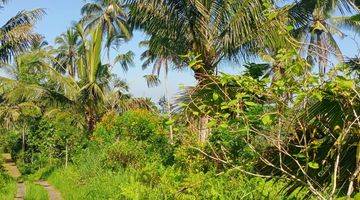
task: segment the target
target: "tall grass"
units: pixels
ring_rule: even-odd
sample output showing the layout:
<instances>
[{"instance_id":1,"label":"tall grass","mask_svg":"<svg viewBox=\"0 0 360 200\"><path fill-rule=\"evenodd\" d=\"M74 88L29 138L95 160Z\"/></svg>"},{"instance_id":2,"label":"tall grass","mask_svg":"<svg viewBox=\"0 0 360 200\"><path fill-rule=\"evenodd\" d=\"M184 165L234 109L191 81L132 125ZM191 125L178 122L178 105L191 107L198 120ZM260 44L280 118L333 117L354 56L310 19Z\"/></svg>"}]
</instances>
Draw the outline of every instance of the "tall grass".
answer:
<instances>
[{"instance_id":1,"label":"tall grass","mask_svg":"<svg viewBox=\"0 0 360 200\"><path fill-rule=\"evenodd\" d=\"M1 171L1 168L0 170L0 200L13 200L16 193L17 188L15 180L14 180L10 177ZM1 162L0 165L1 167Z\"/></svg>"},{"instance_id":2,"label":"tall grass","mask_svg":"<svg viewBox=\"0 0 360 200\"><path fill-rule=\"evenodd\" d=\"M110 170L94 168L92 172L85 170L86 167L93 168L85 163L81 166L71 166L57 170L49 177L49 181L59 189L66 200L78 200L85 199L89 200L116 199L219 199L288 199L288 197L281 195L280 190L283 185L280 183L266 182L264 179L243 177L242 175L234 173L218 176L212 173L192 173L188 174L172 167L164 167L156 163L154 164L149 163L146 167L139 169L128 168L119 170L115 172Z\"/></svg>"},{"instance_id":3,"label":"tall grass","mask_svg":"<svg viewBox=\"0 0 360 200\"><path fill-rule=\"evenodd\" d=\"M41 186L31 182L26 182L26 189L25 200L47 200L49 199L47 191Z\"/></svg>"}]
</instances>

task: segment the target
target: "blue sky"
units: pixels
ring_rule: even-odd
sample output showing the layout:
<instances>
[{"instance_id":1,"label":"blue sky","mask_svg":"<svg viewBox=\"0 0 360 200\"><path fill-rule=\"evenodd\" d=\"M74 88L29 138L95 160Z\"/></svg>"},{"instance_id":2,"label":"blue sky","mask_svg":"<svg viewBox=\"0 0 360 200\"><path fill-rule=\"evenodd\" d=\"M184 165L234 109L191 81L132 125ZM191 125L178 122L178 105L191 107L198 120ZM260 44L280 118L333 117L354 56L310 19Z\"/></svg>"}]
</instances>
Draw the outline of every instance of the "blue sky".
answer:
<instances>
[{"instance_id":1,"label":"blue sky","mask_svg":"<svg viewBox=\"0 0 360 200\"><path fill-rule=\"evenodd\" d=\"M66 30L72 23L80 18L80 10L85 1L86 0L13 0L0 11L1 18L0 21L2 24L8 19L16 14L19 10L28 10L36 8L44 8L48 14L36 25L36 31L45 36L46 40L51 44L53 44L54 38ZM143 71L141 68L142 63L139 58L144 49L142 49L137 45L140 41L146 38L145 35L140 32L135 32L133 39L120 47L119 52L123 52L131 50L135 53L135 66L125 73L121 69L118 65L114 67L114 72L127 81L134 96L141 96L150 97L155 100L164 95L164 87L160 86L155 88L148 88L143 77L145 75L151 73L151 69ZM179 91L179 85L192 85L195 83L192 72L189 70L179 72L173 71L169 73L169 90L172 97ZM356 41L359 41L359 37L353 33L347 32L348 36L346 39L342 40L340 45L344 54L350 57L358 54ZM241 71L241 68L234 64L226 63L226 68L223 67L223 70L230 73L236 73ZM116 52L112 52L113 56L116 55ZM106 56L104 55L105 60Z\"/></svg>"}]
</instances>

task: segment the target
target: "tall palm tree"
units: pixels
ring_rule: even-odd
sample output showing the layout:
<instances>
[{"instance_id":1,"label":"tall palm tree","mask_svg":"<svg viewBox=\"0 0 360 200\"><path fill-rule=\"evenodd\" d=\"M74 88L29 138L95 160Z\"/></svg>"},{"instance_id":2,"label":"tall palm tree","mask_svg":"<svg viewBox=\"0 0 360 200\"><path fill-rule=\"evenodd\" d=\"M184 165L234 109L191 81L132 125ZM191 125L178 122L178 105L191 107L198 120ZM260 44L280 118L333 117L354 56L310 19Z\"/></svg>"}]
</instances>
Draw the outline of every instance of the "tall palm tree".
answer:
<instances>
[{"instance_id":1,"label":"tall palm tree","mask_svg":"<svg viewBox=\"0 0 360 200\"><path fill-rule=\"evenodd\" d=\"M76 65L78 73L77 79L67 74L60 73L53 65L55 59L52 55L52 51L47 51L46 49L30 52L21 56L18 63L23 67L26 73L20 73L22 77L0 77L0 95L8 102L35 102L48 109L59 109L72 110L82 114L87 125L87 129L91 132L94 128L96 122L100 119L102 115L108 111L123 111L130 107L147 106L141 102L133 100L130 96L125 94L127 86L122 82L114 78L110 71L111 67L109 64L103 64L101 60L102 40L102 32L99 27L91 32L91 37L83 41L84 49L83 55L79 56Z\"/></svg>"},{"instance_id":2,"label":"tall palm tree","mask_svg":"<svg viewBox=\"0 0 360 200\"><path fill-rule=\"evenodd\" d=\"M26 133L28 130L28 120L31 118L37 117L41 115L41 109L37 105L32 102L26 102L15 104L13 104L5 103L4 102L0 104L0 115L1 119L0 124L1 122L2 126L8 130L14 129L15 130L20 130L22 141L22 151L25 151L26 145Z\"/></svg>"},{"instance_id":3,"label":"tall palm tree","mask_svg":"<svg viewBox=\"0 0 360 200\"><path fill-rule=\"evenodd\" d=\"M148 52L151 57L151 61L155 62L168 60L178 68L190 67L191 63L190 59L185 59L181 56L191 53L195 53L202 64L200 67L192 67L196 78L200 83L206 80L207 74L213 74L220 63L226 60L233 60L237 61L241 58L253 55L258 51L267 52L276 49L284 44L287 34L279 34L283 28L283 20L287 20L285 14L279 12L271 18L269 13L277 11L272 1L264 1L260 0L244 1L196 0L182 0L176 1L154 0L128 0L130 8L130 21L134 27L144 30L150 37L148 41ZM207 135L206 123L207 117L200 117L200 130L200 135ZM201 136L202 140L207 136Z\"/></svg>"},{"instance_id":4,"label":"tall palm tree","mask_svg":"<svg viewBox=\"0 0 360 200\"><path fill-rule=\"evenodd\" d=\"M25 150L25 138L28 126L27 121L31 118L41 115L41 107L34 101L36 98L35 96L42 93L40 91L33 88L32 85L40 81L42 76L39 72L41 67L45 62L47 54L44 50L37 48L38 44L33 44L36 45L32 47L33 51L27 54L17 56L13 64L8 64L3 66L8 78L3 78L2 87L3 91L11 88L12 93L3 93L2 96L3 101L0 104L0 110L1 122L4 128L20 130L22 137L22 150ZM28 90L19 90L26 82ZM16 81L16 87L13 87L12 83L11 79ZM25 95L29 98L27 100L23 99Z\"/></svg>"},{"instance_id":5,"label":"tall palm tree","mask_svg":"<svg viewBox=\"0 0 360 200\"><path fill-rule=\"evenodd\" d=\"M345 37L345 35L335 22L333 24L333 14L335 10L340 10L340 13L345 14L346 12L350 12L357 8L352 0L301 0L289 11L295 21L295 26L294 35L303 43L301 49L303 53L307 58L309 62L319 67L319 74L321 75L325 73L326 67L330 62L331 56L333 55L340 61L344 60L342 52L335 39L335 36Z\"/></svg>"},{"instance_id":6,"label":"tall palm tree","mask_svg":"<svg viewBox=\"0 0 360 200\"><path fill-rule=\"evenodd\" d=\"M121 0L94 0L94 2L85 4L81 10L83 17L82 21L83 21L85 25L87 30L93 29L98 26L103 30L103 35L107 37L106 46L108 47L115 42L121 41L122 39L128 40L131 36L131 32L127 24L128 17L123 3Z\"/></svg>"},{"instance_id":7,"label":"tall palm tree","mask_svg":"<svg viewBox=\"0 0 360 200\"><path fill-rule=\"evenodd\" d=\"M0 28L0 61L2 62L9 63L13 57L26 50L35 42L41 39L40 35L33 32L33 27L34 23L42 17L45 13L43 9L35 9L30 11L21 11L19 12L2 26ZM9 1L7 0L1 0L0 3L1 7Z\"/></svg>"},{"instance_id":8,"label":"tall palm tree","mask_svg":"<svg viewBox=\"0 0 360 200\"><path fill-rule=\"evenodd\" d=\"M169 66L172 62L172 56L170 55L166 57L162 56L153 55L149 48L147 51L143 52L141 56L141 60L145 60L142 66L143 70L149 67L149 65L153 64L152 69L152 74L148 75L145 76L145 78L149 87L152 86L156 86L160 84L160 80L159 77L162 70L164 71L164 83L165 97L164 95L166 106L166 113L168 114L169 120L170 121L172 121L172 110L169 96L168 87L168 78ZM170 141L173 142L174 136L173 130L173 126L171 125L168 127L170 128L169 135ZM150 43L148 41L144 41L140 43L142 46L146 46ZM173 61L176 62L176 59Z\"/></svg>"},{"instance_id":9,"label":"tall palm tree","mask_svg":"<svg viewBox=\"0 0 360 200\"><path fill-rule=\"evenodd\" d=\"M81 44L81 38L78 31L77 31L75 27L72 27L62 34L55 39L55 43L58 45L57 49L58 53L56 57L56 59L58 63L58 69L64 73L68 73L71 77L75 77L76 75L76 63L79 58L79 52Z\"/></svg>"},{"instance_id":10,"label":"tall palm tree","mask_svg":"<svg viewBox=\"0 0 360 200\"><path fill-rule=\"evenodd\" d=\"M238 59L242 55L251 55L258 50L268 50L277 45L279 45L282 38L278 33L281 28L279 22L280 14L277 18L269 20L264 11L265 7L263 1L223 1L213 0L209 1L201 0L186 0L174 1L152 0L129 0L131 21L134 26L143 30L150 35L149 44L149 53L159 58L171 58L171 61L179 67L186 67L189 63L183 60L180 56L193 52L200 55L200 59L204 64L203 68L193 69L195 73L195 77L199 80L204 77L207 73L213 73L218 64L227 59ZM271 5L270 1L265 2Z\"/></svg>"},{"instance_id":11,"label":"tall palm tree","mask_svg":"<svg viewBox=\"0 0 360 200\"><path fill-rule=\"evenodd\" d=\"M94 30L92 34L92 40L88 43L87 50L84 55L82 59L79 60L78 65L80 81L80 87L78 99L85 107L86 119L88 123L88 128L91 132L94 128L96 121L98 109L105 100L105 88L107 85L110 78L109 64L102 64L101 61L102 37L102 31L100 27Z\"/></svg>"}]
</instances>

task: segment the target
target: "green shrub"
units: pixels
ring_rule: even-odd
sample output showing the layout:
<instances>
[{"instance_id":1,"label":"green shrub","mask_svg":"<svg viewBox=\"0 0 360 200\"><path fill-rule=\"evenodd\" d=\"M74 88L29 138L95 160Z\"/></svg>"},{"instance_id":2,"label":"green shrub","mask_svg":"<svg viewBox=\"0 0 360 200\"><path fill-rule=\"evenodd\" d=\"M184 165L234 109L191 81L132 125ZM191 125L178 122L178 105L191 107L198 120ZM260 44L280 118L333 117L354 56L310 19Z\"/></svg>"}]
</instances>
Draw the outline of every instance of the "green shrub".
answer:
<instances>
[{"instance_id":1,"label":"green shrub","mask_svg":"<svg viewBox=\"0 0 360 200\"><path fill-rule=\"evenodd\" d=\"M128 141L130 140L123 140L125 141L120 141L115 143L109 147L106 151L105 158L107 166L112 167L110 168L115 169L121 167L133 167L137 168L140 167L141 163L146 159L145 154L142 143L138 142Z\"/></svg>"},{"instance_id":2,"label":"green shrub","mask_svg":"<svg viewBox=\"0 0 360 200\"><path fill-rule=\"evenodd\" d=\"M106 115L98 125L92 136L92 138L95 144L101 146L114 146L113 143L118 143L118 145L123 145L124 151L131 150L130 145L127 145L121 141L135 141L130 143L136 147L141 149L142 152L152 158L161 159L163 164L171 165L174 161L173 153L174 149L172 145L169 143L167 134L164 126L163 119L154 113L146 110L137 109L125 112L125 113L119 116L112 114ZM131 151L137 151L135 148ZM118 151L118 153L127 153ZM125 156L119 154L120 157ZM113 153L116 150L112 149Z\"/></svg>"},{"instance_id":3,"label":"green shrub","mask_svg":"<svg viewBox=\"0 0 360 200\"><path fill-rule=\"evenodd\" d=\"M253 160L257 155L250 149L248 145L243 139L247 136L239 130L235 132L224 128L219 128L213 130L209 138L209 142L205 148L206 152L211 155L214 150L218 157L231 163L235 165L239 165L244 166L248 164L252 164L251 160Z\"/></svg>"},{"instance_id":4,"label":"green shrub","mask_svg":"<svg viewBox=\"0 0 360 200\"><path fill-rule=\"evenodd\" d=\"M140 141L153 140L159 135L165 135L162 125L162 121L158 116L151 112L144 110L138 110L128 111L116 119L116 125L120 138L125 137L133 139Z\"/></svg>"},{"instance_id":5,"label":"green shrub","mask_svg":"<svg viewBox=\"0 0 360 200\"><path fill-rule=\"evenodd\" d=\"M196 172L206 172L214 168L214 162L210 159L205 156L198 150L193 147L189 146L180 146L175 150L174 154L175 164L183 170L185 171Z\"/></svg>"},{"instance_id":6,"label":"green shrub","mask_svg":"<svg viewBox=\"0 0 360 200\"><path fill-rule=\"evenodd\" d=\"M96 128L92 135L92 141L96 142L99 144L105 145L106 144L110 144L115 142L118 135L115 121L118 117L116 114L111 112L112 113L109 113L104 116L103 117L99 123L97 123Z\"/></svg>"}]
</instances>

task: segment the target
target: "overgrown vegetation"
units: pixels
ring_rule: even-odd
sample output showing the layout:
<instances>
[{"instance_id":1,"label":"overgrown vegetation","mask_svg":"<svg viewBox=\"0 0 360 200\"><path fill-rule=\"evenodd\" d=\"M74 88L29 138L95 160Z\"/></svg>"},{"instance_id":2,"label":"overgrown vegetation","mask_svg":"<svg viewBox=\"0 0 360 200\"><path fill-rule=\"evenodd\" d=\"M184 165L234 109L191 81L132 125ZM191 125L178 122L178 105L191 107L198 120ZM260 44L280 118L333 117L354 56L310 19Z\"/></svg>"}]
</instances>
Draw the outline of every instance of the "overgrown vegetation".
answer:
<instances>
[{"instance_id":1,"label":"overgrown vegetation","mask_svg":"<svg viewBox=\"0 0 360 200\"><path fill-rule=\"evenodd\" d=\"M357 198L360 188L360 146L359 139L360 121L359 58L348 58L341 53L339 42L333 35L346 36L342 31L359 32L359 2L351 0L312 0L276 2L268 0L237 1L197 0L164 1L160 0L97 0L85 4L81 11L83 18L55 40L55 46L48 45L43 38L33 32L34 23L45 13L41 10L21 13L0 29L0 53L1 67L8 73L0 79L0 135L2 151L11 153L26 180L29 191L25 199L48 199L45 192L40 186L32 184L33 180L46 179L60 190L64 199L310 199ZM148 86L156 86L161 83L159 77L163 68L165 73L165 93L158 106L149 99L132 97L126 82L111 70L120 65L126 72L133 63L134 52L128 51L123 54L116 52L122 42L130 41L133 30L141 30L149 36L146 41L141 42L147 49L141 56L144 61L143 68L153 65L153 74L145 76ZM174 99L169 98L167 74L171 68L191 70L198 84L180 89L181 93ZM11 198L15 190L14 181L0 173L0 197ZM231 61L240 64L240 60L245 61L243 73L227 74L220 71L220 67ZM102 54L118 53L115 58L103 59ZM340 10L341 17L335 17L336 10Z\"/></svg>"},{"instance_id":2,"label":"overgrown vegetation","mask_svg":"<svg viewBox=\"0 0 360 200\"><path fill-rule=\"evenodd\" d=\"M16 182L13 180L2 171L0 171L0 194L1 200L7 200L14 199L14 196L16 192Z\"/></svg>"},{"instance_id":3,"label":"overgrown vegetation","mask_svg":"<svg viewBox=\"0 0 360 200\"><path fill-rule=\"evenodd\" d=\"M47 200L49 199L47 191L41 186L33 183L27 182L26 185L26 191L27 191L24 199L27 200Z\"/></svg>"}]
</instances>

